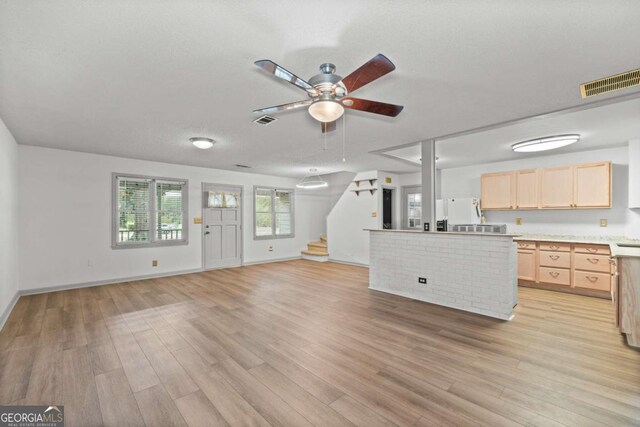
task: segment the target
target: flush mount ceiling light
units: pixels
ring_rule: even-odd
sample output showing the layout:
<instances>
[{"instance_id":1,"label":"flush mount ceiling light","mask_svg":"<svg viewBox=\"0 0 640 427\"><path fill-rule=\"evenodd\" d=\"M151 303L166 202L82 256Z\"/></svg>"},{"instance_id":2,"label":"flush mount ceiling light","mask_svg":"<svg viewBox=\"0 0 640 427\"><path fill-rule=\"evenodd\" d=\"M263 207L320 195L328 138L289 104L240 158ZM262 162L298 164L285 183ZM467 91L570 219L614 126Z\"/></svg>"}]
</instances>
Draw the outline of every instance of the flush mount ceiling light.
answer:
<instances>
[{"instance_id":1,"label":"flush mount ceiling light","mask_svg":"<svg viewBox=\"0 0 640 427\"><path fill-rule=\"evenodd\" d=\"M560 135L538 138L517 143L511 146L512 150L516 152L537 152L555 149L569 145L578 142L580 139L580 135L576 134L569 134L565 135Z\"/></svg>"},{"instance_id":2,"label":"flush mount ceiling light","mask_svg":"<svg viewBox=\"0 0 640 427\"><path fill-rule=\"evenodd\" d=\"M314 189L318 188L327 187L328 183L317 173L317 169L310 169L308 174L296 185L297 188L308 189Z\"/></svg>"},{"instance_id":3,"label":"flush mount ceiling light","mask_svg":"<svg viewBox=\"0 0 640 427\"><path fill-rule=\"evenodd\" d=\"M203 137L193 137L195 138L190 138L190 140L194 146L200 149L207 149L211 148L214 144L216 142L212 139Z\"/></svg>"}]
</instances>

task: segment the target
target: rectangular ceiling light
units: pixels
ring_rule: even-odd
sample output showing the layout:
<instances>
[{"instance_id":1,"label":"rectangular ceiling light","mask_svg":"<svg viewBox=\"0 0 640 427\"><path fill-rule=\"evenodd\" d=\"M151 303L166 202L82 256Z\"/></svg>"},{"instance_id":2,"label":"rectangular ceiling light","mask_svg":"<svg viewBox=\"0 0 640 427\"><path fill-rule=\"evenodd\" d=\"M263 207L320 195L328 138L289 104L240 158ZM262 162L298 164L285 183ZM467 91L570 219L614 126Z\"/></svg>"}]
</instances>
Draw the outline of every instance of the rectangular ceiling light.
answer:
<instances>
[{"instance_id":1,"label":"rectangular ceiling light","mask_svg":"<svg viewBox=\"0 0 640 427\"><path fill-rule=\"evenodd\" d=\"M607 77L586 83L580 85L581 94L582 98L586 98L627 88L640 86L640 69L630 71Z\"/></svg>"}]
</instances>

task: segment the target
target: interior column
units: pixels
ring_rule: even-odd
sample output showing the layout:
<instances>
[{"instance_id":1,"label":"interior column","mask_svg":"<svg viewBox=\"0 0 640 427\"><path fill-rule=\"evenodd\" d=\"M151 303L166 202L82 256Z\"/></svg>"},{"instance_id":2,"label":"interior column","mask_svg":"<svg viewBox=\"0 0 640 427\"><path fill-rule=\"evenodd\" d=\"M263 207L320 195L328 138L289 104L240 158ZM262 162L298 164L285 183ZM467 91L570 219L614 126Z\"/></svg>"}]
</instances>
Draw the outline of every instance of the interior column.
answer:
<instances>
[{"instance_id":1,"label":"interior column","mask_svg":"<svg viewBox=\"0 0 640 427\"><path fill-rule=\"evenodd\" d=\"M436 231L436 147L435 140L430 140L421 142L422 162L422 216L423 230L427 231L427 223L429 231Z\"/></svg>"}]
</instances>

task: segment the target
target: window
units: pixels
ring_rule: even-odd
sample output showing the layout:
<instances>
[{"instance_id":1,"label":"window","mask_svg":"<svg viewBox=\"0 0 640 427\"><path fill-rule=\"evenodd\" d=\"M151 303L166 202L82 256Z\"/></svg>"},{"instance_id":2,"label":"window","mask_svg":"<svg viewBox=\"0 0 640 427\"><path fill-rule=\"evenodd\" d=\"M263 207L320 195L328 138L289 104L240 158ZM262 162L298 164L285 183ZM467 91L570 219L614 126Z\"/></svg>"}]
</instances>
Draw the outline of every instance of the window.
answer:
<instances>
[{"instance_id":1,"label":"window","mask_svg":"<svg viewBox=\"0 0 640 427\"><path fill-rule=\"evenodd\" d=\"M113 174L113 199L114 209L112 247L117 248L144 247L166 245L184 244L188 243L187 214L188 201L187 197L188 182L184 180Z\"/></svg>"},{"instance_id":2,"label":"window","mask_svg":"<svg viewBox=\"0 0 640 427\"><path fill-rule=\"evenodd\" d=\"M294 236L294 192L290 189L281 189L258 187L254 187L254 239L261 239L281 238Z\"/></svg>"}]
</instances>

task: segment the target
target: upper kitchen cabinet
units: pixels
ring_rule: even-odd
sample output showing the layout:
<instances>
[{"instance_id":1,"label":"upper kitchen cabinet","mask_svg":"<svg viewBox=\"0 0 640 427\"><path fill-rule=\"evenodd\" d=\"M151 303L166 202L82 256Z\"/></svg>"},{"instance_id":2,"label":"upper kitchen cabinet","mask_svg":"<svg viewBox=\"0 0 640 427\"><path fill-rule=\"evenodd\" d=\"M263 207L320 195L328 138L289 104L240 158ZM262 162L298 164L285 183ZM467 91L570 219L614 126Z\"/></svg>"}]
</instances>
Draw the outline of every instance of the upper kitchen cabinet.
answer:
<instances>
[{"instance_id":1,"label":"upper kitchen cabinet","mask_svg":"<svg viewBox=\"0 0 640 427\"><path fill-rule=\"evenodd\" d=\"M563 166L561 167L553 167L541 169L540 174L541 191L540 198L540 208L571 208L574 204L574 172L572 166Z\"/></svg>"},{"instance_id":2,"label":"upper kitchen cabinet","mask_svg":"<svg viewBox=\"0 0 640 427\"><path fill-rule=\"evenodd\" d=\"M485 210L504 210L598 208L610 208L612 204L611 195L611 161L536 169L531 169L485 174L481 175L481 207Z\"/></svg>"},{"instance_id":3,"label":"upper kitchen cabinet","mask_svg":"<svg viewBox=\"0 0 640 427\"><path fill-rule=\"evenodd\" d=\"M504 172L484 174L481 177L481 208L484 210L502 210L515 208L516 192L516 173L511 172Z\"/></svg>"},{"instance_id":4,"label":"upper kitchen cabinet","mask_svg":"<svg viewBox=\"0 0 640 427\"><path fill-rule=\"evenodd\" d=\"M610 208L612 204L611 201L611 162L601 162L599 163L584 164L574 166L574 207L583 208Z\"/></svg>"},{"instance_id":5,"label":"upper kitchen cabinet","mask_svg":"<svg viewBox=\"0 0 640 427\"><path fill-rule=\"evenodd\" d=\"M527 170L520 170L515 172L516 182L516 198L515 209L533 209L538 208L538 173L537 169L529 169Z\"/></svg>"}]
</instances>

